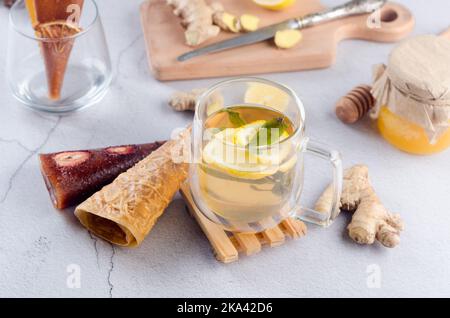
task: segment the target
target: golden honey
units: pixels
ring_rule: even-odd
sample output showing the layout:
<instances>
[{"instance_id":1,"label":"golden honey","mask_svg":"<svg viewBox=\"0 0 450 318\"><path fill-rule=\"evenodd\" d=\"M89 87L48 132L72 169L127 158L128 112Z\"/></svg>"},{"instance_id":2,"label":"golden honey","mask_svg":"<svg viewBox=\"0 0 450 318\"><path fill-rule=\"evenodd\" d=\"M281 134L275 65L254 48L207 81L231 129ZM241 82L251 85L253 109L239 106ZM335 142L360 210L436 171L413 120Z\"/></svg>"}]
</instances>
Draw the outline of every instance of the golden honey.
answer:
<instances>
[{"instance_id":1,"label":"golden honey","mask_svg":"<svg viewBox=\"0 0 450 318\"><path fill-rule=\"evenodd\" d=\"M414 123L412 123L398 115L392 112L385 106L381 110L378 119L378 127L381 134L388 142L403 151L414 154L423 155L427 155L440 152L450 147L450 129L440 136L436 143L432 144L429 140L424 128Z\"/></svg>"}]
</instances>

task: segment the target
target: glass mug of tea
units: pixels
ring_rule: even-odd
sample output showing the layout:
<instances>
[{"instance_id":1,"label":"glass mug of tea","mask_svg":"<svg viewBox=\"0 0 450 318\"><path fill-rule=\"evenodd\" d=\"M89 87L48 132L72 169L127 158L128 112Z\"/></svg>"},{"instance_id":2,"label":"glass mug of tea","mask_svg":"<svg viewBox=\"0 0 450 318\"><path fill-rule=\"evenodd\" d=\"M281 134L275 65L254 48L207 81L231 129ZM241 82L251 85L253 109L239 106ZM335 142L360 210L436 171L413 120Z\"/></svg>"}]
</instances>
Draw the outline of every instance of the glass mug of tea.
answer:
<instances>
[{"instance_id":1,"label":"glass mug of tea","mask_svg":"<svg viewBox=\"0 0 450 318\"><path fill-rule=\"evenodd\" d=\"M328 150L319 144L308 139L305 135L305 112L303 104L293 90L281 84L258 78L238 78L219 83L207 90L197 101L191 141L192 158L189 174L189 183L192 196L197 207L208 219L229 231L248 233L260 232L273 227L288 217L292 217L324 226L330 225L338 213L342 186L342 165L338 151ZM319 158L327 160L331 163L333 174L333 202L331 210L324 213L300 206L299 202L303 187L304 154L311 154Z\"/></svg>"}]
</instances>

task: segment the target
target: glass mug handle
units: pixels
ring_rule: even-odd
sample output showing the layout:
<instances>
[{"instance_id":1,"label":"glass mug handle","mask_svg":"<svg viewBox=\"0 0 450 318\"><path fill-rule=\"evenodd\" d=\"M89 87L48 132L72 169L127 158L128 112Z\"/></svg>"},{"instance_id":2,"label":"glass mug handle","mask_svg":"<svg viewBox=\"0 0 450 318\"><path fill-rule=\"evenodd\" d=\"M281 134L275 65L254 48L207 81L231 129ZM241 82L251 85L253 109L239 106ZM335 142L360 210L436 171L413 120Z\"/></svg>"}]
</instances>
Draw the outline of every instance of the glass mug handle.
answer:
<instances>
[{"instance_id":1,"label":"glass mug handle","mask_svg":"<svg viewBox=\"0 0 450 318\"><path fill-rule=\"evenodd\" d=\"M295 217L307 222L327 227L332 223L339 213L341 196L342 192L343 172L341 156L339 152L334 150L329 150L320 143L308 138L304 142L301 151L303 153L309 154L330 162L332 167L333 180L332 182L333 194L331 207L330 211L325 212L320 212L310 208L300 206L298 211Z\"/></svg>"}]
</instances>

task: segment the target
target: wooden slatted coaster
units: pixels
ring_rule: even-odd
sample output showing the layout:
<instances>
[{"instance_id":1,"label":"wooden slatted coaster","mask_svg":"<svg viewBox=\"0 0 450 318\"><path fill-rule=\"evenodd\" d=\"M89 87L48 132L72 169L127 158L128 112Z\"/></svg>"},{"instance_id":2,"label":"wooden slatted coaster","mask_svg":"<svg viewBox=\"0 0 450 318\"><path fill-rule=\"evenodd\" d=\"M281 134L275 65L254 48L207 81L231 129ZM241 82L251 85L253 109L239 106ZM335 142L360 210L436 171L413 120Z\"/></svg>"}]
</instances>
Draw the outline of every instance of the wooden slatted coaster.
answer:
<instances>
[{"instance_id":1,"label":"wooden slatted coaster","mask_svg":"<svg viewBox=\"0 0 450 318\"><path fill-rule=\"evenodd\" d=\"M233 233L225 231L223 228L207 219L198 209L193 200L187 183L183 183L180 191L185 201L188 209L191 215L195 218L208 239L213 249L215 255L218 260L224 263L230 263L238 260L239 254L248 255L256 254L261 251L262 246L267 246L274 247L282 245L286 241L286 237L296 239L306 235L306 225L301 221L290 218L285 220L280 224L272 228L259 233L253 234Z\"/></svg>"}]
</instances>

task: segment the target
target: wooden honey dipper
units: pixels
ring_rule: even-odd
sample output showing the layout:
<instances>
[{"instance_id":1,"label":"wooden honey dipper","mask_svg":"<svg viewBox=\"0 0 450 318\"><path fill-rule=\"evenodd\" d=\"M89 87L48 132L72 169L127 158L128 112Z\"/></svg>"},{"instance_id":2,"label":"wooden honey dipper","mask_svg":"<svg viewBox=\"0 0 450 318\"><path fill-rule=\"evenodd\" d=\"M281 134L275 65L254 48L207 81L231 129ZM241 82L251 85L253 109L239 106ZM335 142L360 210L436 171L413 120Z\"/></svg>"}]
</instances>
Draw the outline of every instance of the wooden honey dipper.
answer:
<instances>
[{"instance_id":1,"label":"wooden honey dipper","mask_svg":"<svg viewBox=\"0 0 450 318\"><path fill-rule=\"evenodd\" d=\"M360 85L351 91L337 102L335 110L337 117L343 122L347 124L351 124L356 122L365 116L375 105L375 99L371 93L371 86L367 85Z\"/></svg>"},{"instance_id":2,"label":"wooden honey dipper","mask_svg":"<svg viewBox=\"0 0 450 318\"><path fill-rule=\"evenodd\" d=\"M335 110L337 117L343 122L347 124L352 124L363 118L375 105L375 99L371 92L371 86L363 84L355 88L337 102ZM450 28L440 34L441 37L444 37L450 40Z\"/></svg>"}]
</instances>

